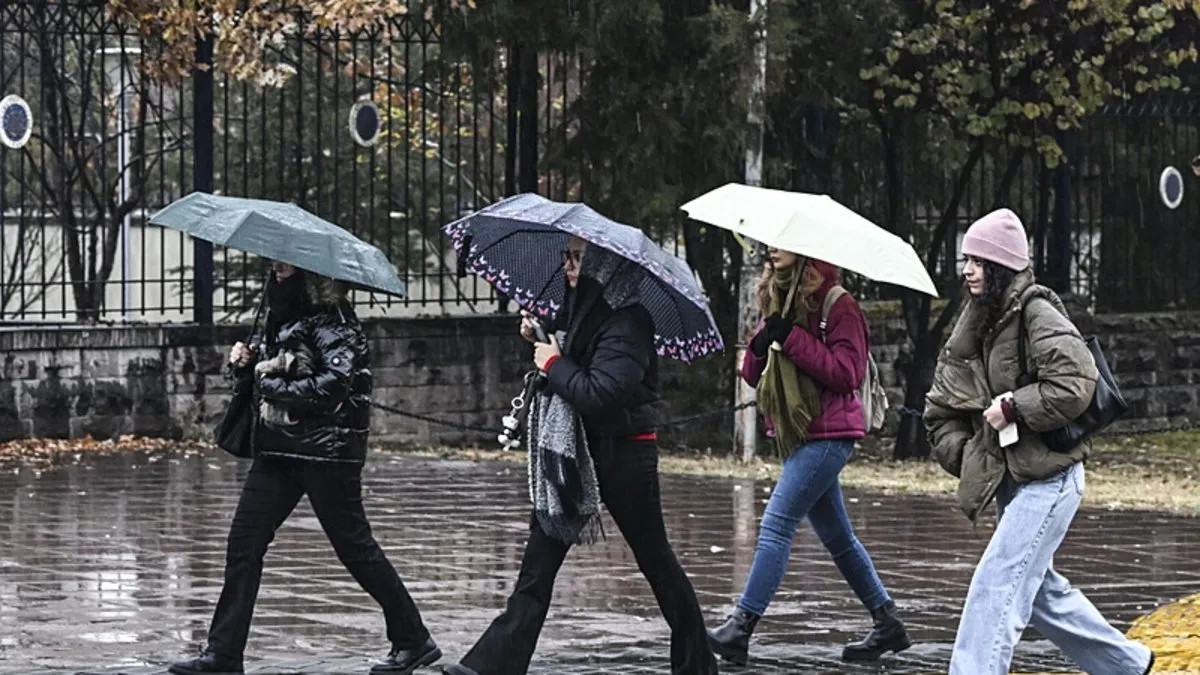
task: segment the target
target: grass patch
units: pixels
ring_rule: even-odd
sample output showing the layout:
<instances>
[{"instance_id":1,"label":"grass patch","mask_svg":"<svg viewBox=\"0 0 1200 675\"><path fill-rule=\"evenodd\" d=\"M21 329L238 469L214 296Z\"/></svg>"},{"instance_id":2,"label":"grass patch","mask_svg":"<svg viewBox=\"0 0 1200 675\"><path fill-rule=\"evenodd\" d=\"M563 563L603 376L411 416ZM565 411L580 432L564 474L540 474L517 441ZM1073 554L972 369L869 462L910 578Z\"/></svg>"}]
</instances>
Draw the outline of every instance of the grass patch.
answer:
<instances>
[{"instance_id":1,"label":"grass patch","mask_svg":"<svg viewBox=\"0 0 1200 675\"><path fill-rule=\"evenodd\" d=\"M1111 437L1097 440L1088 468L1084 505L1120 510L1148 510L1200 515L1200 430L1169 433ZM884 492L954 496L958 482L932 461L897 462L889 459L890 442L870 439L862 443L842 475L843 486ZM39 469L80 462L87 455L134 451L217 450L210 444L127 437L112 441L78 440L24 440L0 444L0 470L23 467ZM666 474L740 478L768 481L777 479L781 467L776 459L758 459L745 464L729 456L708 453L663 451L659 469ZM480 448L417 447L385 445L377 449L385 453L402 453L433 458L525 464L526 457L523 451L510 452Z\"/></svg>"},{"instance_id":2,"label":"grass patch","mask_svg":"<svg viewBox=\"0 0 1200 675\"><path fill-rule=\"evenodd\" d=\"M1084 505L1117 510L1151 510L1193 515L1200 514L1200 484L1196 468L1200 459L1200 431L1100 438L1096 443L1088 467ZM959 482L930 460L897 462L887 458L891 447L886 443L868 441L862 445L842 474L843 486L886 492L953 496ZM668 474L739 478L772 481L779 477L779 461L758 459L748 463L737 461L728 455L664 452L660 461L660 471ZM527 460L523 451L510 452L476 448L406 448L402 450L392 447L383 452L403 452L420 456L475 461L495 461L523 464Z\"/></svg>"}]
</instances>

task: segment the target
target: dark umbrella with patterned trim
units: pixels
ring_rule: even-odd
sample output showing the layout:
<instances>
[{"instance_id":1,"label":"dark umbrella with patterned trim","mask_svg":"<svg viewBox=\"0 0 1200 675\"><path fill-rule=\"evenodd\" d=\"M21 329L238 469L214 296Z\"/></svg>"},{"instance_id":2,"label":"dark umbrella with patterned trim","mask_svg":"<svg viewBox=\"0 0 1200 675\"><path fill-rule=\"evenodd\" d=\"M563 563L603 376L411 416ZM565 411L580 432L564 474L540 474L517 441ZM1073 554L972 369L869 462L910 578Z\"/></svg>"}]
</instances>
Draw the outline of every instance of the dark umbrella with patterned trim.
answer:
<instances>
[{"instance_id":1,"label":"dark umbrella with patterned trim","mask_svg":"<svg viewBox=\"0 0 1200 675\"><path fill-rule=\"evenodd\" d=\"M520 194L503 200L445 226L444 231L452 239L460 257L460 263L527 310L543 318L551 318L559 311L567 290L561 255L572 235L606 249L644 268L639 299L654 318L658 354L687 362L725 348L696 275L686 263L646 237L641 230L610 220L584 204L555 202L534 194Z\"/></svg>"}]
</instances>

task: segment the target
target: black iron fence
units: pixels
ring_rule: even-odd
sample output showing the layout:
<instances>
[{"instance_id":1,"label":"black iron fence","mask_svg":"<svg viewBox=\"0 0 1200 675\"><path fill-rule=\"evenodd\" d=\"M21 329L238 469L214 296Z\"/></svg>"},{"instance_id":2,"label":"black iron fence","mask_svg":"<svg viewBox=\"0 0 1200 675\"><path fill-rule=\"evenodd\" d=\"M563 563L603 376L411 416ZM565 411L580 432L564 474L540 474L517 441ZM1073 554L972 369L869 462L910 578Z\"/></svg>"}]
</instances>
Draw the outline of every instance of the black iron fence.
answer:
<instances>
[{"instance_id":1,"label":"black iron fence","mask_svg":"<svg viewBox=\"0 0 1200 675\"><path fill-rule=\"evenodd\" d=\"M155 57L153 45L109 19L101 2L0 2L0 95L18 94L28 101L34 122L33 138L20 149L0 148L0 318L7 321L161 321L220 320L245 314L264 274L260 261L235 252L216 251L146 222L157 209L194 189L295 202L379 245L406 275L411 295L403 300L358 297L364 312L409 313L491 311L498 299L483 283L457 279L454 255L440 229L444 223L514 192L536 190L558 199L582 199L583 166L563 160L564 147L578 128L568 114L587 70L577 54L521 56L501 51L500 83L482 80L444 55L437 28L416 11L397 19L386 35L311 33L304 28L272 49L277 68L257 82L241 82L220 71L169 87L141 77L139 65ZM1094 301L1099 309L1128 310L1194 307L1200 286L1200 274L1193 262L1200 219L1200 181L1184 170L1186 198L1178 209L1166 209L1158 199L1157 175L1167 163L1183 168L1200 150L1200 106L1195 99L1178 98L1153 104L1112 107L1063 140L1072 160L1061 168L1047 170L1032 152L1001 149L988 153L971 177L953 221L960 230L979 214L1001 202L1020 212L1033 234L1039 275ZM877 137L866 130L839 126L837 116L811 111L799 126L778 125L768 141L767 178L773 186L829 192L872 219L911 234L918 245L940 216L956 177L930 164L920 147L900 145L901 196L888 194L887 158ZM939 253L947 276L956 262L956 236ZM678 252L683 237L667 232L662 242Z\"/></svg>"},{"instance_id":2,"label":"black iron fence","mask_svg":"<svg viewBox=\"0 0 1200 675\"><path fill-rule=\"evenodd\" d=\"M1080 130L1059 135L1058 141L1068 154L1068 161L1049 169L1033 149L989 146L973 170L962 177L959 164L947 168L925 155L921 143L900 136L890 156L873 128L845 125L836 116L810 110L800 125L779 130L769 136L768 179L773 186L829 193L871 219L909 236L923 253L960 179L965 189L951 217L951 234L937 253L939 280L949 292L956 283L961 234L980 215L1003 205L1019 213L1031 235L1033 264L1039 277L1061 291L1073 293L1099 311L1139 311L1198 308L1200 270L1191 262L1200 251L1200 180L1188 165L1200 152L1200 97L1192 94L1106 107ZM1159 196L1159 178L1167 165L1182 172L1184 197L1176 208L1168 208ZM888 294L892 288L869 288L865 293Z\"/></svg>"},{"instance_id":3,"label":"black iron fence","mask_svg":"<svg viewBox=\"0 0 1200 675\"><path fill-rule=\"evenodd\" d=\"M278 66L257 82L240 81L220 71L169 87L143 78L139 66L153 55L153 45L108 18L102 2L0 4L0 68L4 91L28 100L36 129L24 148L1 150L0 265L0 318L8 320L188 320L233 317L246 310L264 275L261 260L219 249L210 255L189 238L146 223L154 211L195 189L295 202L379 245L407 276L411 296L402 300L361 296L365 310L427 312L450 306L472 308L492 300L489 288L454 278L454 260L440 226L515 190L506 167L506 106L502 95L473 81L470 72L441 58L437 30L417 12L396 18L386 37L311 32L301 23L295 36L272 48ZM211 264L213 288L194 283Z\"/></svg>"}]
</instances>

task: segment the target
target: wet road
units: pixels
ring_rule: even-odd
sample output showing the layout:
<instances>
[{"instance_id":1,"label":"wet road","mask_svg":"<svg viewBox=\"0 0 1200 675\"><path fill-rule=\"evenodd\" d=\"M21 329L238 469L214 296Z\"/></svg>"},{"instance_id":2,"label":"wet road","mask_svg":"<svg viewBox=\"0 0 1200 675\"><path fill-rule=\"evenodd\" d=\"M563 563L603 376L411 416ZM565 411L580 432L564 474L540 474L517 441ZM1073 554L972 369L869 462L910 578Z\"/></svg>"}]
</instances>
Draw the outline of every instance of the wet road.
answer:
<instances>
[{"instance_id":1,"label":"wet road","mask_svg":"<svg viewBox=\"0 0 1200 675\"><path fill-rule=\"evenodd\" d=\"M202 644L222 578L225 535L247 465L214 453L176 453L93 456L76 465L44 471L17 467L0 476L0 673L66 672L153 673ZM876 666L850 667L838 661L841 643L857 638L869 627L867 616L810 530L801 529L787 578L757 636L747 674L944 672L971 570L991 531L990 522L973 529L946 499L847 492L852 519L919 645ZM461 655L501 608L515 577L529 518L523 467L379 455L367 465L367 508L378 538L414 594L448 661ZM306 502L281 529L270 551L247 656L249 672L361 673L370 660L385 653L382 615L337 561ZM557 585L553 608L531 673L667 673L667 632L652 595L610 519L608 541L572 552ZM1119 626L1171 600L1200 590L1200 520L1153 514L1086 511L1081 514L1056 563ZM662 482L671 538L713 624L721 618L742 588L752 559L757 525L770 485L751 481L668 476ZM1014 670L1069 671L1052 646L1031 631L1020 647Z\"/></svg>"}]
</instances>

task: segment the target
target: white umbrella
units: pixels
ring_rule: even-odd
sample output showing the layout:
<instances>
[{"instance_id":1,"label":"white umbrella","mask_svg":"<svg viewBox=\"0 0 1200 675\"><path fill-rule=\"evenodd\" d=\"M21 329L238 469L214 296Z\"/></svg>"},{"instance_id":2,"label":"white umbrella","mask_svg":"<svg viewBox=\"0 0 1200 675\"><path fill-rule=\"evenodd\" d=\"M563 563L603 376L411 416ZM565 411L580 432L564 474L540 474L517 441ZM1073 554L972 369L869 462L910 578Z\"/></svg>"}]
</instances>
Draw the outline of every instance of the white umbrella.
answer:
<instances>
[{"instance_id":1,"label":"white umbrella","mask_svg":"<svg viewBox=\"0 0 1200 675\"><path fill-rule=\"evenodd\" d=\"M829 196L761 188L729 183L692 200L680 207L692 218L758 241L770 247L789 251L855 272L873 280L898 285L937 297L936 288L918 255L909 243L873 223Z\"/></svg>"}]
</instances>

